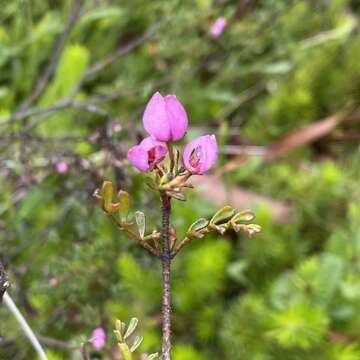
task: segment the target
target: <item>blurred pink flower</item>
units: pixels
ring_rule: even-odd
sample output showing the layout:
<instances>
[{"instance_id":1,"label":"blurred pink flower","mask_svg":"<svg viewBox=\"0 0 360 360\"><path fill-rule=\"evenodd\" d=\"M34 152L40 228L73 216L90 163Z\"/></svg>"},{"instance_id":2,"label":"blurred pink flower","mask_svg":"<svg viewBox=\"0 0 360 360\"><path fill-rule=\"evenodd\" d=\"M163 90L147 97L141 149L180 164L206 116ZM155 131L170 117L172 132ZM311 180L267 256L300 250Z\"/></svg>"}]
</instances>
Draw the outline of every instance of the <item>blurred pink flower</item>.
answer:
<instances>
[{"instance_id":1,"label":"blurred pink flower","mask_svg":"<svg viewBox=\"0 0 360 360\"><path fill-rule=\"evenodd\" d=\"M106 334L103 328L99 327L93 330L90 342L91 342L93 346L96 350L100 350L105 346L106 342Z\"/></svg>"},{"instance_id":2,"label":"blurred pink flower","mask_svg":"<svg viewBox=\"0 0 360 360\"><path fill-rule=\"evenodd\" d=\"M55 287L58 285L58 279L55 277L51 277L49 280L49 282L50 286Z\"/></svg>"},{"instance_id":3,"label":"blurred pink flower","mask_svg":"<svg viewBox=\"0 0 360 360\"><path fill-rule=\"evenodd\" d=\"M209 33L210 31L210 35L215 38L219 37L224 31L227 25L227 21L225 17L218 17L211 27Z\"/></svg>"},{"instance_id":4,"label":"blurred pink flower","mask_svg":"<svg viewBox=\"0 0 360 360\"><path fill-rule=\"evenodd\" d=\"M56 164L56 170L59 174L63 174L67 173L68 170L68 166L66 162L64 161L62 161Z\"/></svg>"}]
</instances>

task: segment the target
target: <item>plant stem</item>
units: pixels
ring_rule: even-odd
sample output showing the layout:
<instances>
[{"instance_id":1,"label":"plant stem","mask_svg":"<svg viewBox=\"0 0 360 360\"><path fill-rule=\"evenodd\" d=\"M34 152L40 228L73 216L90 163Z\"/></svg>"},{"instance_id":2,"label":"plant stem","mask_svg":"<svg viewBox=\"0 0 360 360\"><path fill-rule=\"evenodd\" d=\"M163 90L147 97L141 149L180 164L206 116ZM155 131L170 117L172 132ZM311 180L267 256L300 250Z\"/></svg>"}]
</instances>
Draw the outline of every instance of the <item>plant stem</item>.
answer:
<instances>
[{"instance_id":1,"label":"plant stem","mask_svg":"<svg viewBox=\"0 0 360 360\"><path fill-rule=\"evenodd\" d=\"M173 173L174 168L175 164L174 154L172 144L171 142L167 142L166 145L167 145L170 161L170 173Z\"/></svg>"},{"instance_id":2,"label":"plant stem","mask_svg":"<svg viewBox=\"0 0 360 360\"><path fill-rule=\"evenodd\" d=\"M31 343L36 352L41 360L48 360L47 356L46 356L45 352L39 342L34 333L23 316L22 315L10 296L6 291L3 298L4 302L4 303L8 308L9 310L14 316Z\"/></svg>"},{"instance_id":3,"label":"plant stem","mask_svg":"<svg viewBox=\"0 0 360 360\"><path fill-rule=\"evenodd\" d=\"M162 207L162 251L161 255L162 267L163 285L162 308L162 360L171 360L171 311L170 288L171 255L170 253L169 234L169 221L171 209L170 198L165 193L161 193Z\"/></svg>"},{"instance_id":4,"label":"plant stem","mask_svg":"<svg viewBox=\"0 0 360 360\"><path fill-rule=\"evenodd\" d=\"M139 241L140 245L142 246L153 255L159 257L160 253L149 244L148 245L147 240L151 239L151 235L148 235L143 238L145 239L143 239L138 235L132 231L126 228L124 228L122 224L111 214L107 214L110 219L120 230L125 232L128 236Z\"/></svg>"}]
</instances>

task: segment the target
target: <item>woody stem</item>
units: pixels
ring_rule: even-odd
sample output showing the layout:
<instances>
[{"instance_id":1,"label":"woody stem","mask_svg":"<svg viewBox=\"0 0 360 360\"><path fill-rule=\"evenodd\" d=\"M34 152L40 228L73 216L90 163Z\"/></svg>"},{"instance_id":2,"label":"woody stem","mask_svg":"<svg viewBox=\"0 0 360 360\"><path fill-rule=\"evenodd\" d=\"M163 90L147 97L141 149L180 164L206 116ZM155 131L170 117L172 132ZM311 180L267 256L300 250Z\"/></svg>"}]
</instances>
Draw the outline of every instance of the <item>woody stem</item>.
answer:
<instances>
[{"instance_id":1,"label":"woody stem","mask_svg":"<svg viewBox=\"0 0 360 360\"><path fill-rule=\"evenodd\" d=\"M162 360L171 360L171 310L170 287L171 256L170 251L169 226L169 221L171 209L170 198L165 193L161 193L162 207L162 241L161 245L162 249L161 255L162 267L163 287L162 306Z\"/></svg>"}]
</instances>

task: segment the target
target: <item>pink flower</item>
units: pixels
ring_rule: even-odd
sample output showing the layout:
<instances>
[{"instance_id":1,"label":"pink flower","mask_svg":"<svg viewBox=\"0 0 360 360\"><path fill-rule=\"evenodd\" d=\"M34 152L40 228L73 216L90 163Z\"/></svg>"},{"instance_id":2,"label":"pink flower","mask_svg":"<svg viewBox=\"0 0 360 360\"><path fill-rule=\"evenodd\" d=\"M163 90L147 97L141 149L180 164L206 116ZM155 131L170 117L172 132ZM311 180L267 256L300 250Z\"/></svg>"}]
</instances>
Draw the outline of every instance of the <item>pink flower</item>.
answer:
<instances>
[{"instance_id":1,"label":"pink flower","mask_svg":"<svg viewBox=\"0 0 360 360\"><path fill-rule=\"evenodd\" d=\"M152 170L153 166L158 163L164 159L167 153L167 147L162 143L153 139L152 137L148 137L143 139L139 145L134 146L128 150L127 157L130 162L139 170L145 172Z\"/></svg>"},{"instance_id":2,"label":"pink flower","mask_svg":"<svg viewBox=\"0 0 360 360\"><path fill-rule=\"evenodd\" d=\"M100 350L105 346L106 342L106 334L103 328L99 327L93 330L92 335L90 340L93 346L96 350Z\"/></svg>"},{"instance_id":3,"label":"pink flower","mask_svg":"<svg viewBox=\"0 0 360 360\"><path fill-rule=\"evenodd\" d=\"M56 164L56 170L59 174L63 174L67 173L68 170L68 166L66 162L64 161L62 161Z\"/></svg>"},{"instance_id":4,"label":"pink flower","mask_svg":"<svg viewBox=\"0 0 360 360\"><path fill-rule=\"evenodd\" d=\"M49 279L49 283L52 287L56 287L58 284L58 279L56 277L52 277Z\"/></svg>"},{"instance_id":5,"label":"pink flower","mask_svg":"<svg viewBox=\"0 0 360 360\"><path fill-rule=\"evenodd\" d=\"M215 135L206 135L198 138L192 141L186 145L183 154L184 164L188 171L189 171L193 174L202 174L209 170L212 166L216 163L218 155L218 146L216 140Z\"/></svg>"},{"instance_id":6,"label":"pink flower","mask_svg":"<svg viewBox=\"0 0 360 360\"><path fill-rule=\"evenodd\" d=\"M186 111L175 95L167 95L164 97L157 91L151 98L146 107L143 116L143 124L146 131L158 141L176 141L182 139L186 133L188 126L188 119Z\"/></svg>"},{"instance_id":7,"label":"pink flower","mask_svg":"<svg viewBox=\"0 0 360 360\"><path fill-rule=\"evenodd\" d=\"M215 38L219 37L224 31L227 25L227 21L225 17L218 17L211 27L209 33L210 31L210 35Z\"/></svg>"}]
</instances>

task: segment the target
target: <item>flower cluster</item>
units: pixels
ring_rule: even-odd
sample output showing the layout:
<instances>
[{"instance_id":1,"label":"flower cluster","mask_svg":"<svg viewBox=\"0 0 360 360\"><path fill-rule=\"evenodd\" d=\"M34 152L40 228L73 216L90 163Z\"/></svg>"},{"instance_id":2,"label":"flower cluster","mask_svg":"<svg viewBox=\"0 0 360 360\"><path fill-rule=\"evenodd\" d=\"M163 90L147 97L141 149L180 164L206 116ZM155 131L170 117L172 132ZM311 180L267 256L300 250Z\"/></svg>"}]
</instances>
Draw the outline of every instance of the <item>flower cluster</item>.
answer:
<instances>
[{"instance_id":1,"label":"flower cluster","mask_svg":"<svg viewBox=\"0 0 360 360\"><path fill-rule=\"evenodd\" d=\"M139 170L144 172L148 172L156 169L160 169L159 165L165 158L169 152L170 162L174 157L171 143L182 139L186 134L188 127L188 117L185 109L178 99L173 95L162 96L158 91L151 98L146 107L143 116L143 124L145 129L149 136L144 139L137 145L129 149L127 156L129 161ZM192 175L199 175L203 174L211 168L217 160L218 152L218 148L215 135L204 135L192 141L186 145L183 154L183 164L185 168L181 171L189 176ZM170 173L173 169L173 163L170 166Z\"/></svg>"}]
</instances>

